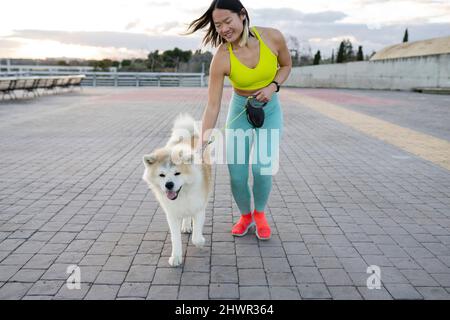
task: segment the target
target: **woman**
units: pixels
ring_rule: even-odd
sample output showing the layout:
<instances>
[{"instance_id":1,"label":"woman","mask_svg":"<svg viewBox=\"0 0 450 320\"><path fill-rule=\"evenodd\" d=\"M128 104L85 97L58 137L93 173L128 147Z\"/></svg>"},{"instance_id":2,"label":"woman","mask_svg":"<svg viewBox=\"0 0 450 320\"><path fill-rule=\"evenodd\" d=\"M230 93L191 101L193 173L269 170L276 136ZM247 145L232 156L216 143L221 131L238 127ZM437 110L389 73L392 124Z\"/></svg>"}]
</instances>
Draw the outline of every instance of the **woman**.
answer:
<instances>
[{"instance_id":1,"label":"woman","mask_svg":"<svg viewBox=\"0 0 450 320\"><path fill-rule=\"evenodd\" d=\"M278 162L278 141L281 136L282 124L282 113L277 94L281 85L287 78L291 70L291 58L283 36L277 29L258 27L249 28L250 22L248 13L239 0L214 0L209 8L204 14L189 25L188 33L193 33L208 26L203 42L218 48L211 63L208 90L208 103L202 118L202 132L206 133L215 127L220 108L225 76L228 76L233 86L233 93L227 117L226 144L228 169L230 174L232 194L241 213L240 220L232 227L232 236L244 236L251 226L255 224L257 237L262 240L271 238L271 231L266 219L264 211L272 186L272 174L263 174L264 169L273 168L274 162ZM267 103L264 107L265 119L262 127L255 127L243 112L250 96L262 103ZM253 149L252 173L254 178L253 191L255 210L251 212L251 195L248 183L249 171L249 158L251 146ZM236 129L255 130L254 138L246 135L240 141L244 148L238 149L239 142L235 143ZM269 163L263 161L260 155L265 152L269 155ZM235 161L235 156L244 158L244 162ZM202 142L209 138L204 135ZM207 141L199 145L204 147ZM261 146L269 150L260 150Z\"/></svg>"}]
</instances>

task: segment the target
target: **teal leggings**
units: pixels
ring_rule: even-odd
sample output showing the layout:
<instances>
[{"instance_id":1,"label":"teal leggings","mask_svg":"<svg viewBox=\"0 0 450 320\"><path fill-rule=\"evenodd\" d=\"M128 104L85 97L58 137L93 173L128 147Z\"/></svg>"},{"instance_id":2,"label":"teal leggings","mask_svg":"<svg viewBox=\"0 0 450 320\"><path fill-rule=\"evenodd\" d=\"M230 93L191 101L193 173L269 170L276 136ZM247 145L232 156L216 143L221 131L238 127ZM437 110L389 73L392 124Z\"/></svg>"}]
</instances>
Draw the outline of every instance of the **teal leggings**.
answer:
<instances>
[{"instance_id":1,"label":"teal leggings","mask_svg":"<svg viewBox=\"0 0 450 320\"><path fill-rule=\"evenodd\" d=\"M246 97L233 93L230 104L227 119L227 129L225 130L226 144L226 154L227 164L230 176L232 194L242 215L251 212L251 195L248 182L249 174L249 165L251 164L253 179L253 190L254 206L257 211L264 211L272 186L272 176L278 171L279 165L279 144L281 137L283 122L282 112L277 92L274 94L268 104L264 107L265 117L264 125L260 128L254 129L247 119L246 112L241 113L245 106L247 99ZM252 150L252 156L250 157L250 150Z\"/></svg>"}]
</instances>

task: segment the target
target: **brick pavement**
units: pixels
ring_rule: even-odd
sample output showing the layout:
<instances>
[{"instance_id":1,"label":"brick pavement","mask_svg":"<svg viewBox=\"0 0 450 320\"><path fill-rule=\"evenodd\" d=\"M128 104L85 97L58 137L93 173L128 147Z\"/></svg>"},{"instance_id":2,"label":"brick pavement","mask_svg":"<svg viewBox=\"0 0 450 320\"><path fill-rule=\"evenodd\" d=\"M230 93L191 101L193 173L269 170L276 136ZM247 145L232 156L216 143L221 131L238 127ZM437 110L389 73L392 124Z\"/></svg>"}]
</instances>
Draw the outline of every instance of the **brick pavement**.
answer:
<instances>
[{"instance_id":1,"label":"brick pavement","mask_svg":"<svg viewBox=\"0 0 450 320\"><path fill-rule=\"evenodd\" d=\"M206 247L199 249L192 245L188 235L183 235L185 261L181 267L171 268L167 262L171 248L167 225L163 212L141 179L143 171L141 156L166 142L174 116L187 110L199 120L207 99L207 89L191 88L87 88L81 93L75 92L24 100L0 102L0 299L445 299L450 298L450 172L439 164L372 135L362 124L349 125L345 109L366 116L373 124L382 121L448 142L448 97L377 91L287 89L281 94L285 123L279 172L275 177L267 211L273 230L272 240L265 242L258 241L252 232L243 238L233 238L229 233L232 223L238 219L238 210L231 197L228 173L224 165L214 166L215 180L214 191L208 207L205 228ZM81 272L81 290L69 290L65 284L68 265L78 265ZM369 290L366 285L369 265L379 266L381 271L381 289ZM218 125L223 126L230 92L227 88ZM439 111L422 117L423 105ZM329 111L335 107L339 108L342 118L333 117ZM434 145L424 137L422 147ZM317 110L313 102L318 102L325 109Z\"/></svg>"}]
</instances>

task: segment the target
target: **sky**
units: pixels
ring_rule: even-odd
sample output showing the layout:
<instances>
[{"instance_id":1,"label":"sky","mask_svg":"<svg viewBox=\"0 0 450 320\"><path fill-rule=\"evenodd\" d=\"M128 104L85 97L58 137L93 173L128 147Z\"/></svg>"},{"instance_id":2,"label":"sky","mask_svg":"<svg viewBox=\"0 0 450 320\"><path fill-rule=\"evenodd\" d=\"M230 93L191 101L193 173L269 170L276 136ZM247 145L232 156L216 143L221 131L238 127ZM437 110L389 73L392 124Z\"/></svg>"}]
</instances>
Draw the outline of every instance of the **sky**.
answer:
<instances>
[{"instance_id":1,"label":"sky","mask_svg":"<svg viewBox=\"0 0 450 320\"><path fill-rule=\"evenodd\" d=\"M186 50L216 51L212 48L202 46L203 32L187 36L182 34L190 22L200 16L210 6L211 0L79 0L75 1L57 0L14 0L1 3L0 36L0 58L54 58L58 57L88 59L111 59L118 60L134 58L145 58L150 51L158 50L163 51L176 47ZM317 50L321 50L322 57L329 57L333 49L337 49L342 39L349 39L355 48L361 44L365 54L402 42L405 28L409 28L409 42L450 35L450 0L272 0L241 0L249 12L251 25L276 28L282 32L289 46L293 48L296 38L300 50L304 52L310 50L314 54Z\"/></svg>"}]
</instances>

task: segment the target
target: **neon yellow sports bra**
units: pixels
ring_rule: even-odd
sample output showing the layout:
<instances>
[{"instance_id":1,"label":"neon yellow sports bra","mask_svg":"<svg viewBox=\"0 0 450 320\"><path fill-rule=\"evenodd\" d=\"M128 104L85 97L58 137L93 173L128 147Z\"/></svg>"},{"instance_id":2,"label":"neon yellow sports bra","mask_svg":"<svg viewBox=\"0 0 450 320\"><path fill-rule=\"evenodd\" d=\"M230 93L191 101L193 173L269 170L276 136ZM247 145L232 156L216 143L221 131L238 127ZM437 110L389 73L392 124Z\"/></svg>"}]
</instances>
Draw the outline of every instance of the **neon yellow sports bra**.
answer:
<instances>
[{"instance_id":1,"label":"neon yellow sports bra","mask_svg":"<svg viewBox=\"0 0 450 320\"><path fill-rule=\"evenodd\" d=\"M256 67L252 69L240 62L234 54L230 43L228 43L228 49L230 53L230 64L231 68L230 72L229 79L234 88L245 90L256 90L267 86L274 80L278 67L277 57L262 40L255 27L252 28L258 39L260 46L260 54L259 61Z\"/></svg>"}]
</instances>

